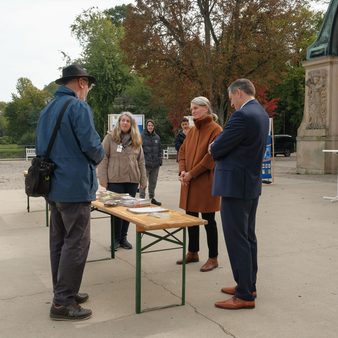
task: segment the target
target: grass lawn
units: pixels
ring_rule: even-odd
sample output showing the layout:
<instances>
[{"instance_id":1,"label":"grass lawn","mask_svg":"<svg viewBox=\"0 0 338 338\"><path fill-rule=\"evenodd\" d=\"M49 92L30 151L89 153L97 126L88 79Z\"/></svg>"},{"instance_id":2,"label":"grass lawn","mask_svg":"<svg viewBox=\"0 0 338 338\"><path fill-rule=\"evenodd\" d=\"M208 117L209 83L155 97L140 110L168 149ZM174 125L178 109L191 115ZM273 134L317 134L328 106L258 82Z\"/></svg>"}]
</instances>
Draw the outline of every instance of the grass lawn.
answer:
<instances>
[{"instance_id":1,"label":"grass lawn","mask_svg":"<svg viewBox=\"0 0 338 338\"><path fill-rule=\"evenodd\" d=\"M21 145L13 144L7 144L5 145L0 145L0 159L23 158L25 158L25 146Z\"/></svg>"}]
</instances>

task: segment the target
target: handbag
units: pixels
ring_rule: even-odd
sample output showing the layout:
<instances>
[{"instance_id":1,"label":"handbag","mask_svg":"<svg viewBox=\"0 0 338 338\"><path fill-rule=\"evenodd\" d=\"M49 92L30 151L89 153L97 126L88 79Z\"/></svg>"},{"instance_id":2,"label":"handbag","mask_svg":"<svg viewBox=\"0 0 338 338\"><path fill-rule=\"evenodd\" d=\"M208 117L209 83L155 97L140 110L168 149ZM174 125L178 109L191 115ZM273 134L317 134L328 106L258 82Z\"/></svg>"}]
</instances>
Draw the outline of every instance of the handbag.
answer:
<instances>
[{"instance_id":1,"label":"handbag","mask_svg":"<svg viewBox=\"0 0 338 338\"><path fill-rule=\"evenodd\" d=\"M50 191L51 183L51 176L55 168L55 164L49 159L49 155L55 140L57 132L60 127L61 121L65 111L70 103L71 99L68 99L64 104L60 112L57 120L50 140L47 149L46 154L42 156L38 156L32 159L31 164L25 177L25 191L28 196L33 197L47 197Z\"/></svg>"}]
</instances>

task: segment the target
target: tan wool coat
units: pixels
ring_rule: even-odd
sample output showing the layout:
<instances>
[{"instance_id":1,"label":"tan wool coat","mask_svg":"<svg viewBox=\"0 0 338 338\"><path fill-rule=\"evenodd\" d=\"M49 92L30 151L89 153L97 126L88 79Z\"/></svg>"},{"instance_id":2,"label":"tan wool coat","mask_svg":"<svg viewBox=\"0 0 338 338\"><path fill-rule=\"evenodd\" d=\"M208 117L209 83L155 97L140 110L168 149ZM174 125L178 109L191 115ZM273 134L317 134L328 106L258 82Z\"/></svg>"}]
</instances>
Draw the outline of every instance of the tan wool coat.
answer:
<instances>
[{"instance_id":1,"label":"tan wool coat","mask_svg":"<svg viewBox=\"0 0 338 338\"><path fill-rule=\"evenodd\" d=\"M117 151L118 144L113 141L111 134L107 134L102 143L105 153L104 158L97 168L97 173L99 180L101 186L106 187L108 183L138 183L142 186L146 185L147 181L144 156L142 146L135 148L130 145L125 148L120 152Z\"/></svg>"},{"instance_id":2,"label":"tan wool coat","mask_svg":"<svg viewBox=\"0 0 338 338\"><path fill-rule=\"evenodd\" d=\"M211 195L214 173L214 162L211 156L208 152L208 147L215 139L221 133L222 129L213 119L209 114L206 118L199 120L195 120L195 126L190 130L181 147L178 155L179 161L179 172L183 171L190 172L193 178L187 186L181 185L180 202L179 207L187 211L208 213L220 210L220 197Z\"/></svg>"}]
</instances>

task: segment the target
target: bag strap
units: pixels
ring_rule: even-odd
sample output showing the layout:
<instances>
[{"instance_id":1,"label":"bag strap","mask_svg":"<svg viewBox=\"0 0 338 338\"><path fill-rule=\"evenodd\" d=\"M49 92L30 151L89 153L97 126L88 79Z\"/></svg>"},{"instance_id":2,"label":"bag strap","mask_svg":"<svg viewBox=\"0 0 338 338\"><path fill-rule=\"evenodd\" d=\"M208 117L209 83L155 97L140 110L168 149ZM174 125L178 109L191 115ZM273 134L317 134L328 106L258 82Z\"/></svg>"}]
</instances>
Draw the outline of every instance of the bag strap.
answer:
<instances>
[{"instance_id":1,"label":"bag strap","mask_svg":"<svg viewBox=\"0 0 338 338\"><path fill-rule=\"evenodd\" d=\"M49 142L45 156L47 158L49 158L49 155L55 140L57 132L60 127L62 118L71 100L72 99L68 99L64 104L58 116L51 138Z\"/></svg>"}]
</instances>

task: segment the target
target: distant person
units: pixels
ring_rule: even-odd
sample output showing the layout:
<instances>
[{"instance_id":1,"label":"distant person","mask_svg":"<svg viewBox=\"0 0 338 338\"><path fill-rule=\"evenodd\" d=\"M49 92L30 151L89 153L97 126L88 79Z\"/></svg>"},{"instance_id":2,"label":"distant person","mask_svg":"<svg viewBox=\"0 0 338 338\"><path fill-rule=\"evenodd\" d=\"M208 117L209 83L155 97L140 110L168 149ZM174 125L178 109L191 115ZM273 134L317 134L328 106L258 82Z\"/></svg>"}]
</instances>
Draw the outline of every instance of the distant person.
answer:
<instances>
[{"instance_id":1,"label":"distant person","mask_svg":"<svg viewBox=\"0 0 338 338\"><path fill-rule=\"evenodd\" d=\"M189 119L187 118L183 118L181 122L181 129L176 136L175 141L175 148L178 154L180 148L184 141L186 137L186 136L190 130ZM177 154L177 158L178 160L178 156Z\"/></svg>"},{"instance_id":2,"label":"distant person","mask_svg":"<svg viewBox=\"0 0 338 338\"><path fill-rule=\"evenodd\" d=\"M231 104L236 110L229 119L222 133L210 147L211 154L216 163L213 190L213 194L222 197L221 206L221 214L224 236L234 278L236 285L222 288L222 292L234 296L224 301L216 302L214 306L225 309L231 309L254 308L256 295L257 255L257 244L255 231L256 211L261 190L261 175L262 163L269 127L269 119L267 113L255 98L255 88L251 81L244 79L238 79L229 86L228 91Z\"/></svg>"},{"instance_id":3,"label":"distant person","mask_svg":"<svg viewBox=\"0 0 338 338\"><path fill-rule=\"evenodd\" d=\"M151 119L146 120L146 129L142 133L142 145L145 158L146 173L148 181L148 189L149 199L151 199L151 203L156 205L161 206L161 202L157 201L155 198L155 191L157 183L160 166L162 165L162 161L161 142L160 136L156 133L155 128L155 122ZM145 198L145 189L140 188L140 198Z\"/></svg>"},{"instance_id":4,"label":"distant person","mask_svg":"<svg viewBox=\"0 0 338 338\"><path fill-rule=\"evenodd\" d=\"M57 320L77 320L89 318L92 314L92 310L82 308L79 304L84 302L89 298L88 294L79 292L90 243L90 223L91 201L95 200L97 191L96 166L103 158L104 152L99 136L95 129L91 109L85 101L89 91L96 81L94 77L89 75L81 66L74 64L63 69L61 78L55 81L60 86L55 93L55 97L40 113L36 134L36 154L42 157L45 153L59 114L65 102L69 102L64 114L49 157L55 164L55 170L51 179L51 189L47 199L50 206L50 255L54 297L50 312L50 318Z\"/></svg>"},{"instance_id":5,"label":"distant person","mask_svg":"<svg viewBox=\"0 0 338 338\"><path fill-rule=\"evenodd\" d=\"M218 240L217 227L215 219L215 212L219 210L220 206L220 198L211 195L212 185L214 173L214 162L208 151L208 147L222 131L221 127L214 121L215 114L213 114L210 102L207 98L201 96L194 98L191 102L191 113L195 124L188 133L185 140L180 149L179 154L179 179L181 182L181 190L179 207L185 210L188 215L197 216L200 212L203 218L209 222L205 227L209 252L207 261L199 270L205 272L210 271L218 267ZM199 226L188 227L189 243L186 258L186 263L199 262ZM178 260L176 264L182 264L182 260Z\"/></svg>"},{"instance_id":6,"label":"distant person","mask_svg":"<svg viewBox=\"0 0 338 338\"><path fill-rule=\"evenodd\" d=\"M119 116L116 125L111 132L106 135L102 143L104 148L105 154L104 159L98 167L98 175L100 185L110 191L118 193L128 193L130 196L135 197L138 187L145 189L146 185L146 177L144 157L141 138L137 124L133 116L130 112L122 112ZM114 251L120 247L126 249L132 249L132 244L128 241L127 237L129 225L128 221L115 217L115 236ZM112 225L114 220L111 216Z\"/></svg>"}]
</instances>

